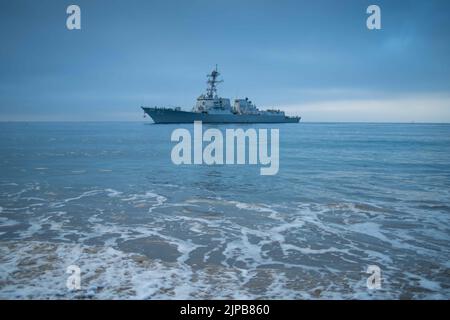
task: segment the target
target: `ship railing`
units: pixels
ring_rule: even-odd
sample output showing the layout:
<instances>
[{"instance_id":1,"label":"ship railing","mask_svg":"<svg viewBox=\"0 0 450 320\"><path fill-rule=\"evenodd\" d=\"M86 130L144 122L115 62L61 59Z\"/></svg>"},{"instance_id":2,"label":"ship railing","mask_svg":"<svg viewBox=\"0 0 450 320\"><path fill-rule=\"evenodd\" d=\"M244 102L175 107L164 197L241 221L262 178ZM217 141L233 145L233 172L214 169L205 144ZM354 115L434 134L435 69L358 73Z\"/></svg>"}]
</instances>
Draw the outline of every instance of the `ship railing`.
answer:
<instances>
[{"instance_id":1,"label":"ship railing","mask_svg":"<svg viewBox=\"0 0 450 320\"><path fill-rule=\"evenodd\" d=\"M155 106L153 107L152 108L152 109L157 110L161 110L176 111L181 111L181 107L161 107Z\"/></svg>"}]
</instances>

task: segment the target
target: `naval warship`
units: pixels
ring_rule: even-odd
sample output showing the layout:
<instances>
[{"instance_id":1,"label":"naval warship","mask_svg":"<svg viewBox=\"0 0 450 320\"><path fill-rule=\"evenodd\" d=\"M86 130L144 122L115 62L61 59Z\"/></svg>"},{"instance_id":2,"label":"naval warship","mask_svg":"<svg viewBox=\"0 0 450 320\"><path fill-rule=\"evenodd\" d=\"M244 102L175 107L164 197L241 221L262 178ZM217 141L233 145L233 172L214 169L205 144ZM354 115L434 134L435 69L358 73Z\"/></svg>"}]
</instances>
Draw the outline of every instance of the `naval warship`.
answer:
<instances>
[{"instance_id":1,"label":"naval warship","mask_svg":"<svg viewBox=\"0 0 450 320\"><path fill-rule=\"evenodd\" d=\"M196 104L191 111L184 111L179 107L174 108L158 107L140 107L151 117L155 123L192 123L195 121L201 121L204 123L298 123L302 117L294 117L286 116L283 111L273 109L265 110L259 110L248 98L242 99L235 99L233 107L231 106L230 99L218 97L216 85L224 81L218 79L219 73L216 67L211 73L207 75L207 89L205 94L201 94L197 99Z\"/></svg>"}]
</instances>

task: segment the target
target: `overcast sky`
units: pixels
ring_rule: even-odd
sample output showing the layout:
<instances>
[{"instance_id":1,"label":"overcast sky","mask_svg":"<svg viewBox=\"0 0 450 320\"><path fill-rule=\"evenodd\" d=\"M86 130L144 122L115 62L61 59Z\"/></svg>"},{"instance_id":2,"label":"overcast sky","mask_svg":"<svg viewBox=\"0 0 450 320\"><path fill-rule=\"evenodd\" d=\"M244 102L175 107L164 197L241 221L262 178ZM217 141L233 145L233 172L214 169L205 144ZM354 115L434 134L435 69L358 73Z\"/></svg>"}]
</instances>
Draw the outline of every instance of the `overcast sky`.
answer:
<instances>
[{"instance_id":1,"label":"overcast sky","mask_svg":"<svg viewBox=\"0 0 450 320\"><path fill-rule=\"evenodd\" d=\"M450 1L317 0L313 1L215 0L112 1L96 0L47 1L0 0L0 120L142 120L141 106L179 106L188 111L193 106L198 95L205 91L206 74L217 64L225 82L219 86L219 94L225 98L248 97L260 107L278 107L290 114L301 115L305 121L325 121L450 122ZM369 31L366 26L366 9L371 3L381 6L382 30ZM81 30L68 31L66 27L66 7L74 3L81 7Z\"/></svg>"}]
</instances>

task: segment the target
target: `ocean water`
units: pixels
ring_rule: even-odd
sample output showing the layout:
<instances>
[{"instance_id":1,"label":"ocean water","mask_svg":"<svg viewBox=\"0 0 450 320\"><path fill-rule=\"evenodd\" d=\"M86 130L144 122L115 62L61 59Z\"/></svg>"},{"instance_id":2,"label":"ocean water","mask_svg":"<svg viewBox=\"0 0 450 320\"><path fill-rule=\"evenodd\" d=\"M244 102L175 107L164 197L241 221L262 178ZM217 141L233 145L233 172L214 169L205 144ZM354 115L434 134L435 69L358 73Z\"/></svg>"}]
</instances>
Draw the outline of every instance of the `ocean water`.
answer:
<instances>
[{"instance_id":1,"label":"ocean water","mask_svg":"<svg viewBox=\"0 0 450 320\"><path fill-rule=\"evenodd\" d=\"M428 124L330 124L311 123L253 126L259 128L280 128L280 170L276 176L261 176L256 165L180 166L172 165L170 134L178 125L112 123L0 123L0 298L157 299L207 299L211 298L270 299L398 299L450 299L450 125ZM81 271L81 289L73 292L66 288L68 265L78 265ZM381 289L371 291L366 285L369 265L377 265L381 271ZM216 126L223 129L236 126Z\"/></svg>"}]
</instances>

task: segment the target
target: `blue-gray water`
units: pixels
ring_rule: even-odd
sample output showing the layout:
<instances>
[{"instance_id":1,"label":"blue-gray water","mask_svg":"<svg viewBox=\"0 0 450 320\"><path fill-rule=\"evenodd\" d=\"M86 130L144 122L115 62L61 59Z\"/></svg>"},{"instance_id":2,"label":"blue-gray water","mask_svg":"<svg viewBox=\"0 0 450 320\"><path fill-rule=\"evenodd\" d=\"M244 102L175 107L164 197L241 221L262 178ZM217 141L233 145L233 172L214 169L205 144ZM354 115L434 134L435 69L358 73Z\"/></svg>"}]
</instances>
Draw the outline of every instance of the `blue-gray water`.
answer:
<instances>
[{"instance_id":1,"label":"blue-gray water","mask_svg":"<svg viewBox=\"0 0 450 320\"><path fill-rule=\"evenodd\" d=\"M142 298L147 299L182 298L450 298L450 125L412 124L289 124L278 126L257 125L256 127L280 127L280 172L275 176L260 176L258 166L176 166L172 164L170 134L178 126L135 123L0 123L0 298ZM77 264L81 269L81 291L70 292L66 287L66 267ZM370 291L366 286L368 265L380 266L382 274L382 289Z\"/></svg>"}]
</instances>

